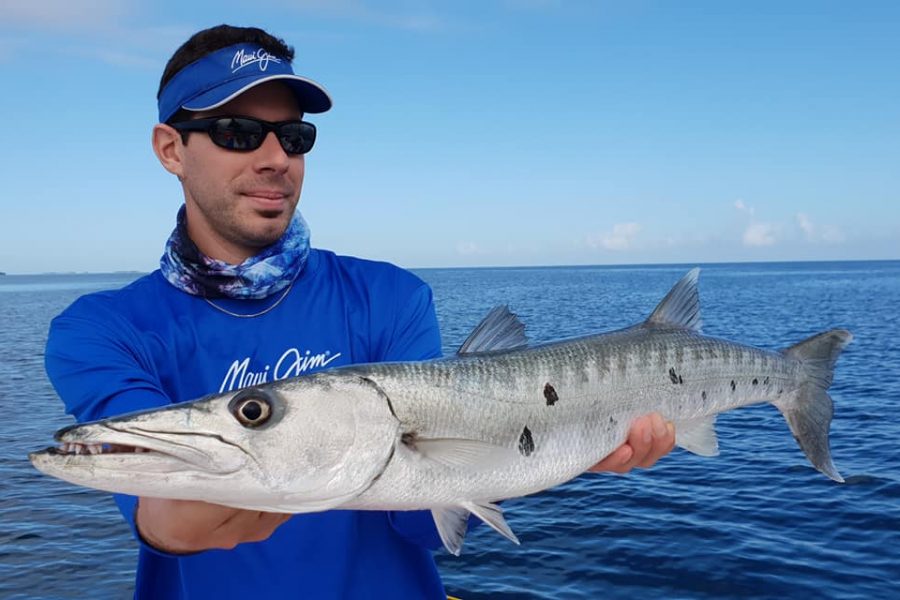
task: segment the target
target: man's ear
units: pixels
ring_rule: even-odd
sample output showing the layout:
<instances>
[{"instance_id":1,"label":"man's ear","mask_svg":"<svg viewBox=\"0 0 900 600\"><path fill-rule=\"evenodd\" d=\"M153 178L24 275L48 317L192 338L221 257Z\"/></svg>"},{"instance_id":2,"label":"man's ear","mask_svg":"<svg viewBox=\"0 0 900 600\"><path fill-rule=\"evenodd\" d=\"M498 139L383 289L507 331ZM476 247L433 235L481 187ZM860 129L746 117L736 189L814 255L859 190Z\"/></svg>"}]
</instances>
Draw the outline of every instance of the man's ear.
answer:
<instances>
[{"instance_id":1,"label":"man's ear","mask_svg":"<svg viewBox=\"0 0 900 600\"><path fill-rule=\"evenodd\" d=\"M154 126L152 133L152 144L154 152L162 165L165 169L179 178L179 180L183 179L183 146L181 134L171 126L166 124L158 124Z\"/></svg>"}]
</instances>

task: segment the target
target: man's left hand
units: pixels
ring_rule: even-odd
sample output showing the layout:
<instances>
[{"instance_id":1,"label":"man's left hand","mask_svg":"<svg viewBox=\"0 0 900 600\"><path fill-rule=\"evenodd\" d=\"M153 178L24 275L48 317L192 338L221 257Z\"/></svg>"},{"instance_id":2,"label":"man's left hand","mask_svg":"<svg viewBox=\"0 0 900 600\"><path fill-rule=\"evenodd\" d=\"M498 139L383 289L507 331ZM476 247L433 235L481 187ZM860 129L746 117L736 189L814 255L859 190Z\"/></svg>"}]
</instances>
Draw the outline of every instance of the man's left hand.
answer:
<instances>
[{"instance_id":1,"label":"man's left hand","mask_svg":"<svg viewBox=\"0 0 900 600\"><path fill-rule=\"evenodd\" d=\"M601 461L588 470L592 472L605 472L626 473L635 467L648 468L654 465L659 459L667 454L673 449L675 442L675 432L674 425L670 422L666 422L659 413L652 413L636 420L632 425L626 442Z\"/></svg>"}]
</instances>

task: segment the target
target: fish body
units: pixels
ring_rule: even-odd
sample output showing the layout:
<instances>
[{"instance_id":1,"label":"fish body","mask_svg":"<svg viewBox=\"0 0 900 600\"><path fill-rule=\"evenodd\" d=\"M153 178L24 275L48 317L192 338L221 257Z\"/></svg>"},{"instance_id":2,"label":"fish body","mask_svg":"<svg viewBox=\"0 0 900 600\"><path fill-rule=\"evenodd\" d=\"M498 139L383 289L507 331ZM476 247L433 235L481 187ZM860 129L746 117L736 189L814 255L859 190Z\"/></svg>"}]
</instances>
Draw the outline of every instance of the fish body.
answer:
<instances>
[{"instance_id":1,"label":"fish body","mask_svg":"<svg viewBox=\"0 0 900 600\"><path fill-rule=\"evenodd\" d=\"M470 512L516 542L496 502L545 490L577 476L622 445L635 418L654 411L676 424L676 444L690 451L710 456L718 453L714 425L716 414L742 406L770 401L783 413L798 443L816 468L837 482L842 480L831 460L828 436L834 406L827 392L837 356L853 336L841 329L822 333L778 353L701 335L696 268L677 284L644 323L618 331L528 347L521 322L504 307L492 310L454 357L430 361L353 365L61 430L56 436L63 446L30 455L37 469L77 484L138 495L201 500L243 508L293 513L331 509L396 510L431 509L446 548L459 554Z\"/></svg>"}]
</instances>

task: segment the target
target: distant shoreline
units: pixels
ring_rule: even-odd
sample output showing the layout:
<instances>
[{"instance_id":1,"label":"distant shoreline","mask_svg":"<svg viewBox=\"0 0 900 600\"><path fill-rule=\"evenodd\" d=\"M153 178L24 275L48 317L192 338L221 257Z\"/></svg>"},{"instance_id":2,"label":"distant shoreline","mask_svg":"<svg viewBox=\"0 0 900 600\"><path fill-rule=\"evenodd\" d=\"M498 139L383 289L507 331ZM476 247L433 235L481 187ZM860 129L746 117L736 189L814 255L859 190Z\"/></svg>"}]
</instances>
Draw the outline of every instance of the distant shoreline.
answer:
<instances>
[{"instance_id":1,"label":"distant shoreline","mask_svg":"<svg viewBox=\"0 0 900 600\"><path fill-rule=\"evenodd\" d=\"M148 271L138 271L124 270L122 271L75 271L57 272L53 271L49 272L10 273L0 272L0 276L24 277L27 276L33 277L38 276L108 276L113 275L117 276L124 275L146 275Z\"/></svg>"},{"instance_id":2,"label":"distant shoreline","mask_svg":"<svg viewBox=\"0 0 900 600\"><path fill-rule=\"evenodd\" d=\"M519 270L542 269L590 269L594 268L611 269L664 268L719 267L765 265L812 265L866 263L893 263L900 262L900 258L892 259L845 259L754 261L694 262L650 263L581 264L539 265L532 265L466 266L420 267L400 266L413 271L444 270Z\"/></svg>"},{"instance_id":3,"label":"distant shoreline","mask_svg":"<svg viewBox=\"0 0 900 600\"><path fill-rule=\"evenodd\" d=\"M449 270L514 270L537 269L588 269L592 268L619 269L649 268L708 267L771 265L837 264L850 263L888 263L900 261L899 257L890 259L856 259L755 261L691 262L654 263L576 264L516 265L438 266L412 266L399 264L404 268L414 271ZM20 277L25 276L123 276L128 275L139 276L148 274L148 271L132 270L121 270L117 271L79 271L24 273L12 273L0 272L0 276Z\"/></svg>"}]
</instances>

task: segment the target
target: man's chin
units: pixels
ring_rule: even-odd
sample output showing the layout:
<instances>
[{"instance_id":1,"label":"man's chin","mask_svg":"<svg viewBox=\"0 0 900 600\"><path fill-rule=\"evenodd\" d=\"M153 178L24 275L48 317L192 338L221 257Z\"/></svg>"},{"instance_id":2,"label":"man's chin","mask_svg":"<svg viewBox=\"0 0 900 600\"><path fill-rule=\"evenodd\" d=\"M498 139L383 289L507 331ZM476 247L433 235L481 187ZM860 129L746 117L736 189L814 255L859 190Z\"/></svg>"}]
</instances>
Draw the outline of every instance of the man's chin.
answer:
<instances>
[{"instance_id":1,"label":"man's chin","mask_svg":"<svg viewBox=\"0 0 900 600\"><path fill-rule=\"evenodd\" d=\"M259 223L252 231L248 231L247 240L248 244L259 249L262 249L275 243L283 236L289 225L289 220L282 221L275 217L268 219L263 218L268 222Z\"/></svg>"}]
</instances>

